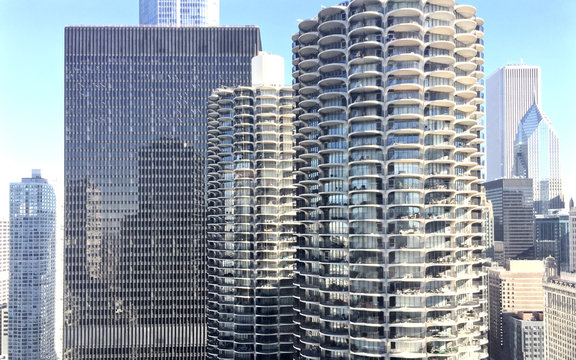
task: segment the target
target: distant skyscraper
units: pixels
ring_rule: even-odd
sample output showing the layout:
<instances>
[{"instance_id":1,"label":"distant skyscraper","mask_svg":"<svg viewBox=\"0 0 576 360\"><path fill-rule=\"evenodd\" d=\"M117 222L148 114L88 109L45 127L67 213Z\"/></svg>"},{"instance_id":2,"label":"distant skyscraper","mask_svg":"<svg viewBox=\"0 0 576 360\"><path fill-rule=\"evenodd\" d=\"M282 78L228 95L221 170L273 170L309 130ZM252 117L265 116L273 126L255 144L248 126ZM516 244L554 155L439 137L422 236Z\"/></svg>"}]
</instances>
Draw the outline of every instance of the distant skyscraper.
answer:
<instances>
[{"instance_id":1,"label":"distant skyscraper","mask_svg":"<svg viewBox=\"0 0 576 360\"><path fill-rule=\"evenodd\" d=\"M504 314L508 313L544 311L544 302L542 280L545 273L545 266L544 261L538 260L510 260L506 268L495 268L489 269L488 276L490 323L490 359L506 360L513 359L506 355L506 351L504 345L505 334L504 323Z\"/></svg>"},{"instance_id":2,"label":"distant skyscraper","mask_svg":"<svg viewBox=\"0 0 576 360\"><path fill-rule=\"evenodd\" d=\"M535 213L547 215L549 209L564 209L564 203L562 188L562 182L560 170L559 140L551 122L538 105L534 103L523 117L519 124L515 141L514 156L513 176L533 179Z\"/></svg>"},{"instance_id":3,"label":"distant skyscraper","mask_svg":"<svg viewBox=\"0 0 576 360\"><path fill-rule=\"evenodd\" d=\"M515 141L520 121L534 103L541 104L541 81L540 68L536 66L518 65L505 65L489 76L487 80L487 142L486 146L487 152L487 180L493 180L501 178L509 178L513 176L514 153Z\"/></svg>"},{"instance_id":4,"label":"distant skyscraper","mask_svg":"<svg viewBox=\"0 0 576 360\"><path fill-rule=\"evenodd\" d=\"M56 202L53 188L42 178L39 170L32 170L32 178L23 178L21 182L10 184L10 272L8 325L9 343L9 360L56 360L54 344L55 275Z\"/></svg>"},{"instance_id":5,"label":"distant skyscraper","mask_svg":"<svg viewBox=\"0 0 576 360\"><path fill-rule=\"evenodd\" d=\"M555 258L559 266L559 270L564 271L569 271L570 241L570 228L569 215L564 212L559 214L543 215L536 215L535 220L535 249L536 259L544 259L550 256Z\"/></svg>"},{"instance_id":6,"label":"distant skyscraper","mask_svg":"<svg viewBox=\"0 0 576 360\"><path fill-rule=\"evenodd\" d=\"M456 5L453 1L348 1L321 10L316 17L299 22L299 32L293 35L293 69L295 96L295 175L299 224L297 251L295 307L296 313L295 359L418 359L447 357L465 359L480 359L487 356L487 311L484 264L485 234L483 226L485 202L481 187L482 156L483 76L483 22L472 5Z\"/></svg>"},{"instance_id":7,"label":"distant skyscraper","mask_svg":"<svg viewBox=\"0 0 576 360\"><path fill-rule=\"evenodd\" d=\"M201 28L115 27L68 27L65 31L65 110L65 186L64 358L68 360L111 359L204 359L206 348L206 309L207 305L205 171L207 140L206 102L213 89L230 84L250 85L250 59L260 51L260 29L253 27Z\"/></svg>"},{"instance_id":8,"label":"distant skyscraper","mask_svg":"<svg viewBox=\"0 0 576 360\"><path fill-rule=\"evenodd\" d=\"M567 272L576 272L576 207L573 206L573 201L571 200L571 206L569 210L569 237L570 235L569 242L569 251L568 258L569 266Z\"/></svg>"},{"instance_id":9,"label":"distant skyscraper","mask_svg":"<svg viewBox=\"0 0 576 360\"><path fill-rule=\"evenodd\" d=\"M494 220L494 238L495 242L503 242L504 246L504 259L534 259L535 254L534 249L534 209L533 200L532 179L500 179L489 182L483 184L486 190L486 196L492 205Z\"/></svg>"},{"instance_id":10,"label":"distant skyscraper","mask_svg":"<svg viewBox=\"0 0 576 360\"><path fill-rule=\"evenodd\" d=\"M544 313L545 337L545 356L546 360L561 360L576 359L576 274L561 273L560 276L554 276L548 277L544 283L545 306Z\"/></svg>"},{"instance_id":11,"label":"distant skyscraper","mask_svg":"<svg viewBox=\"0 0 576 360\"><path fill-rule=\"evenodd\" d=\"M215 91L209 101L208 205L209 215L208 246L209 282L208 359L293 359L293 302L294 290L293 275L296 236L293 175L293 88L281 88L284 81L253 76L253 87L222 88ZM253 75L268 73L276 77L283 74L283 62L280 56L263 54L253 59Z\"/></svg>"},{"instance_id":12,"label":"distant skyscraper","mask_svg":"<svg viewBox=\"0 0 576 360\"><path fill-rule=\"evenodd\" d=\"M175 26L219 26L219 0L140 0L140 25Z\"/></svg>"},{"instance_id":13,"label":"distant skyscraper","mask_svg":"<svg viewBox=\"0 0 576 360\"><path fill-rule=\"evenodd\" d=\"M9 220L0 220L0 359L7 358L8 340L8 329L7 325L8 321L8 308L9 286L9 240L10 236L9 231Z\"/></svg>"}]
</instances>

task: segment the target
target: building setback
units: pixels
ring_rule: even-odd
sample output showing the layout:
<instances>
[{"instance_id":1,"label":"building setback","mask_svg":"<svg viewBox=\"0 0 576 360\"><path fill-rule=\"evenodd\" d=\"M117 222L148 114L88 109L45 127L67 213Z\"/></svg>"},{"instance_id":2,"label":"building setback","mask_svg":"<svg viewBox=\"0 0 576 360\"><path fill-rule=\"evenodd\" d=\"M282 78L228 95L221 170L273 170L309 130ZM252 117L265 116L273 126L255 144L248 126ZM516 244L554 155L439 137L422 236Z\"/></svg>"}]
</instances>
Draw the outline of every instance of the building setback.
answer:
<instances>
[{"instance_id":1,"label":"building setback","mask_svg":"<svg viewBox=\"0 0 576 360\"><path fill-rule=\"evenodd\" d=\"M535 259L534 211L532 179L515 179L501 179L488 182L483 184L486 190L486 197L492 204L494 220L494 242L503 242L504 252L504 259Z\"/></svg>"},{"instance_id":2,"label":"building setback","mask_svg":"<svg viewBox=\"0 0 576 360\"><path fill-rule=\"evenodd\" d=\"M522 65L507 65L498 69L487 78L487 161L487 179L491 181L501 178L509 178L514 175L513 171L515 154L515 142L520 121L534 103L541 104L541 75L540 68L536 66Z\"/></svg>"},{"instance_id":3,"label":"building setback","mask_svg":"<svg viewBox=\"0 0 576 360\"><path fill-rule=\"evenodd\" d=\"M139 21L141 25L178 26L219 26L219 0L139 0Z\"/></svg>"},{"instance_id":4,"label":"building setback","mask_svg":"<svg viewBox=\"0 0 576 360\"><path fill-rule=\"evenodd\" d=\"M487 298L483 268L485 245L483 224L484 197L480 186L482 165L482 131L483 23L473 6L456 4L452 1L427 1L407 2L362 0L349 1L321 10L317 17L299 22L299 32L293 35L296 145L295 169L298 213L301 217L297 245L295 320L296 324L295 355L298 359L394 359L456 358L479 359L487 357Z\"/></svg>"},{"instance_id":5,"label":"building setback","mask_svg":"<svg viewBox=\"0 0 576 360\"><path fill-rule=\"evenodd\" d=\"M54 346L55 276L56 216L56 201L53 188L42 178L39 170L33 170L31 178L23 178L20 183L10 183L10 267L8 325L8 338L9 360L57 360Z\"/></svg>"},{"instance_id":6,"label":"building setback","mask_svg":"<svg viewBox=\"0 0 576 360\"><path fill-rule=\"evenodd\" d=\"M65 32L65 233L64 306L64 359L201 359L205 358L207 293L206 256L205 163L207 146L206 100L214 88L230 84L250 84L250 60L260 49L260 30L255 27L199 28L113 27L67 27Z\"/></svg>"}]
</instances>

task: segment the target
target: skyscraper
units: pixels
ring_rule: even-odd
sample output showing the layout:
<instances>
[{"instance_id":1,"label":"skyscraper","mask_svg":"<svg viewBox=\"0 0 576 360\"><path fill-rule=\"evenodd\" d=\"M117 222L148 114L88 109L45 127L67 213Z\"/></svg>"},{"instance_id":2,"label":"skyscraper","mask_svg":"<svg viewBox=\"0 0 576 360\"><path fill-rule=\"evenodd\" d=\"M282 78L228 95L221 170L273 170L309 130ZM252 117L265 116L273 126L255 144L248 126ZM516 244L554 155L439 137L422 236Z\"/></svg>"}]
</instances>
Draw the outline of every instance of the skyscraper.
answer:
<instances>
[{"instance_id":1,"label":"skyscraper","mask_svg":"<svg viewBox=\"0 0 576 360\"><path fill-rule=\"evenodd\" d=\"M293 92L291 88L282 88L284 80L274 81L253 75L253 87L219 88L209 99L209 132L208 229L209 293L208 344L209 359L292 359L293 347L293 302L294 290L293 277L295 246L295 225L296 215L293 203ZM253 59L253 74L283 74L283 62L280 56L262 54Z\"/></svg>"},{"instance_id":2,"label":"skyscraper","mask_svg":"<svg viewBox=\"0 0 576 360\"><path fill-rule=\"evenodd\" d=\"M569 266L567 272L576 272L576 207L573 206L573 202L572 199L570 203L569 214L569 249L568 260Z\"/></svg>"},{"instance_id":3,"label":"skyscraper","mask_svg":"<svg viewBox=\"0 0 576 360\"><path fill-rule=\"evenodd\" d=\"M8 324L9 358L15 360L56 360L54 344L55 276L56 201L53 188L42 178L39 170L33 170L31 178L23 178L20 183L10 183L10 271Z\"/></svg>"},{"instance_id":4,"label":"skyscraper","mask_svg":"<svg viewBox=\"0 0 576 360\"><path fill-rule=\"evenodd\" d=\"M306 359L427 358L437 357L478 359L487 357L487 328L485 274L482 270L484 253L483 208L485 204L480 184L482 164L481 136L483 57L483 22L472 5L457 5L452 1L398 2L394 1L347 1L320 11L317 17L300 22L298 33L293 36L294 72L296 99L296 155L295 168L298 210L302 218L297 240L295 356Z\"/></svg>"},{"instance_id":5,"label":"skyscraper","mask_svg":"<svg viewBox=\"0 0 576 360\"><path fill-rule=\"evenodd\" d=\"M536 215L535 220L535 253L536 259L544 259L550 256L554 257L558 264L560 271L569 271L570 243L570 226L569 215L565 213L557 213L559 214L541 215Z\"/></svg>"},{"instance_id":6,"label":"skyscraper","mask_svg":"<svg viewBox=\"0 0 576 360\"><path fill-rule=\"evenodd\" d=\"M200 28L117 27L68 27L65 31L66 41L65 56L65 194L64 359L204 359L206 349L206 242L205 167L207 144L206 100L213 89L229 84L250 84L250 60L260 49L260 29L253 27Z\"/></svg>"},{"instance_id":7,"label":"skyscraper","mask_svg":"<svg viewBox=\"0 0 576 360\"><path fill-rule=\"evenodd\" d=\"M0 222L0 359L5 359L8 355L7 351L8 347L8 330L7 325L8 321L8 308L9 286L9 245L10 234L9 231L9 220L2 219Z\"/></svg>"},{"instance_id":8,"label":"skyscraper","mask_svg":"<svg viewBox=\"0 0 576 360\"><path fill-rule=\"evenodd\" d=\"M550 209L564 209L564 201L562 191L562 182L560 170L559 140L551 122L535 102L528 110L519 123L515 142L514 153L513 176L533 179L534 203L536 213L546 215Z\"/></svg>"},{"instance_id":9,"label":"skyscraper","mask_svg":"<svg viewBox=\"0 0 576 360\"><path fill-rule=\"evenodd\" d=\"M500 68L488 77L487 82L487 169L487 179L492 180L503 178L509 178L513 176L513 170L515 142L519 124L522 118L533 104L541 104L541 80L540 68L536 66L531 66L523 65L507 65Z\"/></svg>"},{"instance_id":10,"label":"skyscraper","mask_svg":"<svg viewBox=\"0 0 576 360\"><path fill-rule=\"evenodd\" d=\"M219 26L219 0L140 0L139 14L141 25L178 26Z\"/></svg>"},{"instance_id":11,"label":"skyscraper","mask_svg":"<svg viewBox=\"0 0 576 360\"><path fill-rule=\"evenodd\" d=\"M533 200L532 179L516 179L501 179L488 182L483 184L486 190L486 197L492 204L494 220L494 241L503 243L505 260L512 259L534 259L535 254L534 241L535 243L534 226L534 207Z\"/></svg>"}]
</instances>

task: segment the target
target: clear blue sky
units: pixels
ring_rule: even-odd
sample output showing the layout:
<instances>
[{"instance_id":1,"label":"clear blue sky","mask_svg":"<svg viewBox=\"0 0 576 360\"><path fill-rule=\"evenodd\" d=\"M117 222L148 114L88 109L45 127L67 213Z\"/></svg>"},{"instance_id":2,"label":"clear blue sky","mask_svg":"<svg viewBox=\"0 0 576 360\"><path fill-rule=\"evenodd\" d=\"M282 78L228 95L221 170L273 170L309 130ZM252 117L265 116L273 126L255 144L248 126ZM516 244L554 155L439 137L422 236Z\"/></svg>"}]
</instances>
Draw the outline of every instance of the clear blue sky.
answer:
<instances>
[{"instance_id":1,"label":"clear blue sky","mask_svg":"<svg viewBox=\"0 0 576 360\"><path fill-rule=\"evenodd\" d=\"M97 25L117 24L134 25L138 23L138 0L0 0L0 216L7 215L8 183L30 174L30 168L41 168L45 176L60 188L63 176L63 26L84 24ZM576 92L572 90L576 81L576 0L543 0L470 0L461 2L476 6L480 17L485 18L486 46L486 74L507 63L519 63L522 58L525 64L542 66L543 108L553 123L560 136L565 189L568 196L576 196L576 165L572 158L576 153L576 118L573 106L576 102ZM234 25L250 24L261 26L264 50L282 55L287 59L287 70L291 53L291 34L297 31L297 19L314 17L321 7L336 4L339 0L221 0L221 24Z\"/></svg>"}]
</instances>

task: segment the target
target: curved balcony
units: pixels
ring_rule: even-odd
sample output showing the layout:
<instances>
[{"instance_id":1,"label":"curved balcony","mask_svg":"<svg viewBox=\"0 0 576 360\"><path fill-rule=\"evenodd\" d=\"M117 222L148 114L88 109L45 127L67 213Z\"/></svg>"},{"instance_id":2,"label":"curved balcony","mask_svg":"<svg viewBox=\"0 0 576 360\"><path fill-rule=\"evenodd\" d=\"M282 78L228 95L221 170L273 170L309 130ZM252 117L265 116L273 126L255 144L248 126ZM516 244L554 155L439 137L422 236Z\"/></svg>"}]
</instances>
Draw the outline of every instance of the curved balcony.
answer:
<instances>
[{"instance_id":1,"label":"curved balcony","mask_svg":"<svg viewBox=\"0 0 576 360\"><path fill-rule=\"evenodd\" d=\"M361 34L354 37L351 37L349 41L348 51L351 53L357 52L363 50L374 49L378 49L383 50L383 38L381 34Z\"/></svg>"},{"instance_id":2,"label":"curved balcony","mask_svg":"<svg viewBox=\"0 0 576 360\"><path fill-rule=\"evenodd\" d=\"M353 37L365 33L381 33L383 21L382 20L383 15L379 13L374 11L375 12L369 12L359 13L349 18L348 37Z\"/></svg>"},{"instance_id":3,"label":"curved balcony","mask_svg":"<svg viewBox=\"0 0 576 360\"><path fill-rule=\"evenodd\" d=\"M404 47L396 46L398 47L388 47L386 51L387 56L389 61L400 62L421 61L423 58L423 53L420 47L414 46Z\"/></svg>"},{"instance_id":4,"label":"curved balcony","mask_svg":"<svg viewBox=\"0 0 576 360\"><path fill-rule=\"evenodd\" d=\"M423 15L421 3L420 1L416 1L410 0L412 1L390 2L388 3L385 9L386 14L390 19L390 17L399 18L419 18Z\"/></svg>"},{"instance_id":5,"label":"curved balcony","mask_svg":"<svg viewBox=\"0 0 576 360\"><path fill-rule=\"evenodd\" d=\"M454 36L456 42L457 41L458 41L462 43L475 43L477 39L477 38L473 29L468 31L469 30L465 30L458 28L457 27L456 32Z\"/></svg>"},{"instance_id":6,"label":"curved balcony","mask_svg":"<svg viewBox=\"0 0 576 360\"><path fill-rule=\"evenodd\" d=\"M389 31L386 40L386 44L388 48L401 47L415 47L420 48L424 44L423 37L420 32L407 32Z\"/></svg>"},{"instance_id":7,"label":"curved balcony","mask_svg":"<svg viewBox=\"0 0 576 360\"><path fill-rule=\"evenodd\" d=\"M319 24L318 27L318 31L325 34L328 33L332 33L336 30L345 29L346 23L346 14L345 7L341 6L331 6L320 11L318 15Z\"/></svg>"},{"instance_id":8,"label":"curved balcony","mask_svg":"<svg viewBox=\"0 0 576 360\"><path fill-rule=\"evenodd\" d=\"M426 91L443 92L451 93L455 92L455 86L454 81L450 78L439 77L433 76L429 76L425 78L424 84Z\"/></svg>"},{"instance_id":9,"label":"curved balcony","mask_svg":"<svg viewBox=\"0 0 576 360\"><path fill-rule=\"evenodd\" d=\"M438 13L431 13L427 15L424 23L424 27L429 31L436 34L453 36L455 34L454 23L451 16L447 16L442 12Z\"/></svg>"},{"instance_id":10,"label":"curved balcony","mask_svg":"<svg viewBox=\"0 0 576 360\"><path fill-rule=\"evenodd\" d=\"M395 32L422 32L424 28L422 24L421 11L418 10L418 14L410 16L402 16L401 14L393 15L388 15L386 23L387 27L388 33Z\"/></svg>"},{"instance_id":11,"label":"curved balcony","mask_svg":"<svg viewBox=\"0 0 576 360\"><path fill-rule=\"evenodd\" d=\"M474 58L477 54L477 50L475 48L468 45L464 44L458 42L457 46L454 50L454 53L456 57L462 57L466 59L470 59Z\"/></svg>"}]
</instances>

